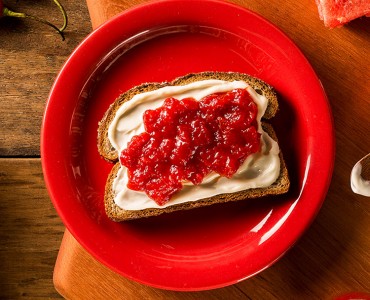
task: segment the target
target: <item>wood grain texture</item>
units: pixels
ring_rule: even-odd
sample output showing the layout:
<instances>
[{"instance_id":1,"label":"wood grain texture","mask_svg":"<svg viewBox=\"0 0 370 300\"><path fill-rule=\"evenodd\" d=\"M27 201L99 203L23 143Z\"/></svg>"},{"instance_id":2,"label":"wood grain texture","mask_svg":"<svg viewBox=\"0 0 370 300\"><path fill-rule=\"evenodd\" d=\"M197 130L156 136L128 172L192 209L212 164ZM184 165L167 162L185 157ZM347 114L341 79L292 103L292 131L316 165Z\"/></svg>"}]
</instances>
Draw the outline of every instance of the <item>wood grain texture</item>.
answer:
<instances>
[{"instance_id":1,"label":"wood grain texture","mask_svg":"<svg viewBox=\"0 0 370 300\"><path fill-rule=\"evenodd\" d=\"M39 156L40 131L45 103L54 80L61 67L75 47L91 30L91 25L85 2L67 0L62 2L69 16L69 23L65 34L66 40L62 41L59 35L51 28L35 21L11 18L0 18L0 86L1 96L0 115L1 123L0 146L0 156ZM46 18L59 26L62 24L61 14L52 1L43 0L35 2L31 1L5 1L11 9L28 13Z\"/></svg>"},{"instance_id":2,"label":"wood grain texture","mask_svg":"<svg viewBox=\"0 0 370 300\"><path fill-rule=\"evenodd\" d=\"M64 228L51 203L44 185L43 176L41 168L40 159L7 159L1 158L0 163L0 268L0 299L17 299L58 298L51 279L55 262Z\"/></svg>"}]
</instances>

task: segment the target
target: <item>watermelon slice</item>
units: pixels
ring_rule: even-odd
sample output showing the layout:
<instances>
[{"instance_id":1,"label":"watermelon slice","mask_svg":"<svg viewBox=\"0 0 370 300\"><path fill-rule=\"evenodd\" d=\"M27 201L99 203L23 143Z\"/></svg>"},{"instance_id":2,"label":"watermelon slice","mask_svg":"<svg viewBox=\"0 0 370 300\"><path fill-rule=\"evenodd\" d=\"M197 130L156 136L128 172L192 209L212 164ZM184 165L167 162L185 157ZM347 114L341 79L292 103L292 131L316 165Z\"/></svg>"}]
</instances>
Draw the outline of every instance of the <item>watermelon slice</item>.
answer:
<instances>
[{"instance_id":1,"label":"watermelon slice","mask_svg":"<svg viewBox=\"0 0 370 300\"><path fill-rule=\"evenodd\" d=\"M351 21L357 18L364 16L370 16L370 0L315 0L318 8L320 19L324 21L324 25L330 28L338 27Z\"/></svg>"}]
</instances>

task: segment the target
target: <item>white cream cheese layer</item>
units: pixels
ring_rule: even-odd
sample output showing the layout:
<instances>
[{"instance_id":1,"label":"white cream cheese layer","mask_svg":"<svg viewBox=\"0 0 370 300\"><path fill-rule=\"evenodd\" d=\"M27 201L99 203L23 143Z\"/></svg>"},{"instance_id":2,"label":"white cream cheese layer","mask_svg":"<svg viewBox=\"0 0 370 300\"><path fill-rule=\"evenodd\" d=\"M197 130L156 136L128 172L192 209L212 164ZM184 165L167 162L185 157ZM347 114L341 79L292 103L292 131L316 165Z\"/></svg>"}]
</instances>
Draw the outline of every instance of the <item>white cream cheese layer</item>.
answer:
<instances>
[{"instance_id":1,"label":"white cream cheese layer","mask_svg":"<svg viewBox=\"0 0 370 300\"><path fill-rule=\"evenodd\" d=\"M216 173L212 173L205 177L202 183L198 185L194 185L188 182L184 182L183 189L175 194L168 203L163 206L158 205L143 192L134 191L127 188L127 169L122 165L113 183L113 190L115 194L115 203L120 207L126 210L140 210L148 208L162 208L181 203L198 200L224 193L231 193L253 188L260 188L267 187L274 183L279 175L280 169L279 148L277 143L262 130L261 119L264 114L268 104L268 100L254 91L248 84L243 81L204 80L181 86L169 86L153 91L135 95L132 99L124 103L118 110L108 130L108 136L111 143L119 153L123 150L134 135L138 135L144 131L142 116L147 109L154 109L162 105L163 101L170 96L180 100L184 98L191 97L199 101L203 97L213 93L224 92L239 88L247 89L258 108L257 120L258 124L258 130L261 134L261 151L250 155L232 178L222 177Z\"/></svg>"},{"instance_id":2,"label":"white cream cheese layer","mask_svg":"<svg viewBox=\"0 0 370 300\"><path fill-rule=\"evenodd\" d=\"M361 174L362 172L362 165L359 163L357 163L352 170L351 173L350 179L352 191L357 194L365 196L370 197L370 181L364 179Z\"/></svg>"}]
</instances>

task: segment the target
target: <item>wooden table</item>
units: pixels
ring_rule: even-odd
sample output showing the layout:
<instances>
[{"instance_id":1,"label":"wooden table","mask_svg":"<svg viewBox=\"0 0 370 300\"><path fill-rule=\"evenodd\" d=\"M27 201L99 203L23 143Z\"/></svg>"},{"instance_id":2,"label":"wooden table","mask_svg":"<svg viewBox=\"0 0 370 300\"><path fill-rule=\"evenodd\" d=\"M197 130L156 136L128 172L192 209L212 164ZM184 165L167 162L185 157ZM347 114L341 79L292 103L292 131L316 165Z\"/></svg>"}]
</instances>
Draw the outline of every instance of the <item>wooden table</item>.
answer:
<instances>
[{"instance_id":1,"label":"wooden table","mask_svg":"<svg viewBox=\"0 0 370 300\"><path fill-rule=\"evenodd\" d=\"M332 299L339 295L356 291L370 293L370 199L352 193L349 184L349 175L352 167L357 160L370 151L370 18L359 19L344 27L332 30L325 28L319 18L314 0L291 1L239 0L234 2L253 10L280 27L301 49L316 71L327 93L332 108L336 131L336 161L332 182L324 204L314 223L296 245L277 263L257 276L233 286L210 291L185 293L166 291L152 288L130 281L115 274L98 263L69 235L65 235L57 268L64 277L55 277L55 284L61 294L68 298L79 299L85 298L104 299L119 296L123 299ZM89 10L94 27L121 11L144 1L130 0L103 1L87 0L88 5L81 1L64 0L70 21L64 42L53 32L43 25L31 21L0 19L0 86L1 94L0 117L1 121L0 154L0 299L15 299L60 298L53 284L53 271L64 231L64 226L53 208L44 185L40 161L40 130L44 106L53 81L63 63L74 48L91 30ZM59 13L51 1L30 2L22 1L16 4L15 8L31 13L42 15L55 22L61 22ZM81 266L86 266L84 281L75 276L82 273ZM110 275L112 285L108 286L101 280ZM64 284L72 279L75 285L71 287ZM81 291L88 291L81 298Z\"/></svg>"}]
</instances>

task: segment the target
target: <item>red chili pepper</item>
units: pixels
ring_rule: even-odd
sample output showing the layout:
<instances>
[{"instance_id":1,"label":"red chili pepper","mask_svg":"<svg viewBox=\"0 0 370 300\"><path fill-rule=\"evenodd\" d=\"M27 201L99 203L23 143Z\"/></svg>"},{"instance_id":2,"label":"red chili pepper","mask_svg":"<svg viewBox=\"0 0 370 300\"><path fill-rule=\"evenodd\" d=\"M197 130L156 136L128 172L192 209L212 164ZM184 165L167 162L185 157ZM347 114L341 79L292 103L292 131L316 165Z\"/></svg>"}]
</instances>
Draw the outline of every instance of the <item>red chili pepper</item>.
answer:
<instances>
[{"instance_id":1,"label":"red chili pepper","mask_svg":"<svg viewBox=\"0 0 370 300\"><path fill-rule=\"evenodd\" d=\"M67 15L63 7L59 2L58 0L53 0L53 1L58 7L61 10L64 22L62 27L60 28L57 27L53 24L43 19L36 16L26 14L26 13L15 12L7 8L4 4L2 0L0 0L0 18L3 17L7 17L26 18L31 19L45 24L55 29L61 36L63 40L65 39L63 31L64 31L67 26L68 20Z\"/></svg>"}]
</instances>

